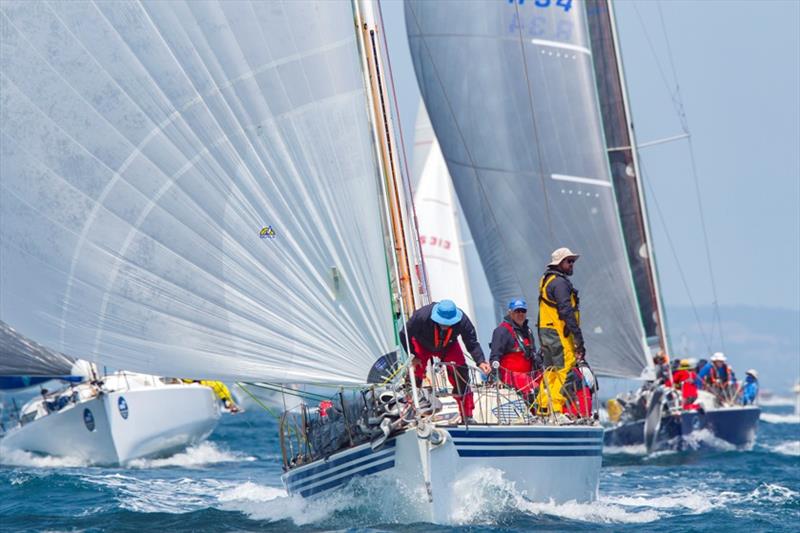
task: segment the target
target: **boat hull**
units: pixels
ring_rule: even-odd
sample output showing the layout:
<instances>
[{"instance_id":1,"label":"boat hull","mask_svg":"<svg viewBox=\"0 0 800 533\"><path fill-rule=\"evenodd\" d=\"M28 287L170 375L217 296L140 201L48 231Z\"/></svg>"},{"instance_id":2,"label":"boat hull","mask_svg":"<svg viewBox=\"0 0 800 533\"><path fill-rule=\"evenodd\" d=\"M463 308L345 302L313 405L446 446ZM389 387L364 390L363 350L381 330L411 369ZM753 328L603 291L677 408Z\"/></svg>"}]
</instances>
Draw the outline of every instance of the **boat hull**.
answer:
<instances>
[{"instance_id":1,"label":"boat hull","mask_svg":"<svg viewBox=\"0 0 800 533\"><path fill-rule=\"evenodd\" d=\"M2 441L3 447L59 457L68 457L99 465L120 465L136 459L169 455L204 440L213 431L220 417L220 410L214 393L208 387L172 385L167 387L138 389L107 393L69 406L9 431Z\"/></svg>"},{"instance_id":2,"label":"boat hull","mask_svg":"<svg viewBox=\"0 0 800 533\"><path fill-rule=\"evenodd\" d=\"M739 448L750 448L755 442L761 408L754 406L732 407L712 409L704 411L684 411L677 415L662 417L651 451L671 449L680 450L696 446L689 437L700 431L707 430L713 436ZM643 445L645 441L645 423L643 419L608 428L603 439L606 446L628 446Z\"/></svg>"},{"instance_id":3,"label":"boat hull","mask_svg":"<svg viewBox=\"0 0 800 533\"><path fill-rule=\"evenodd\" d=\"M372 475L391 476L413 492L429 483L431 499L421 510L429 521L446 524L456 521L463 504L455 487L457 483L482 469L500 470L504 480L514 484L514 490L532 501L561 503L569 501L590 502L597 498L602 452L603 428L588 426L460 426L435 428L443 439L442 444L432 445L430 439L421 439L416 429L410 429L388 441L381 450L373 451L368 443L334 454L329 458L291 469L282 477L288 492L306 497L313 497L346 485L354 478Z\"/></svg>"}]
</instances>

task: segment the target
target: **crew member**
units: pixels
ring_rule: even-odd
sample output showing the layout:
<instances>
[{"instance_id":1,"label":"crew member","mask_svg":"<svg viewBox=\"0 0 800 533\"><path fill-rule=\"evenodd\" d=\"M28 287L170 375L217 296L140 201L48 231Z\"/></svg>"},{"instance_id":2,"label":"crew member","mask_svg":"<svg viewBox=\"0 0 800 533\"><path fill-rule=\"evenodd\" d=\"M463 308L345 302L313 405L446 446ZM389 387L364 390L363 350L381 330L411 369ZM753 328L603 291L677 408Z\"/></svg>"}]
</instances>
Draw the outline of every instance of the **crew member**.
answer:
<instances>
[{"instance_id":1,"label":"crew member","mask_svg":"<svg viewBox=\"0 0 800 533\"><path fill-rule=\"evenodd\" d=\"M757 371L753 369L749 369L746 373L744 384L742 390L742 398L741 400L743 405L749 405L754 404L758 394L759 388Z\"/></svg>"},{"instance_id":2,"label":"crew member","mask_svg":"<svg viewBox=\"0 0 800 533\"><path fill-rule=\"evenodd\" d=\"M670 368L667 358L664 352L660 352L653 357L653 360L657 384L661 384L667 387L672 387L672 382Z\"/></svg>"},{"instance_id":3,"label":"crew member","mask_svg":"<svg viewBox=\"0 0 800 533\"><path fill-rule=\"evenodd\" d=\"M736 379L732 369L727 364L727 359L724 353L720 352L716 352L711 356L710 361L702 368L698 374L698 378L705 387L709 388L713 387L726 392L730 386L736 384Z\"/></svg>"},{"instance_id":4,"label":"crew member","mask_svg":"<svg viewBox=\"0 0 800 533\"><path fill-rule=\"evenodd\" d=\"M696 381L697 376L692 368L691 362L687 359L681 359L678 368L673 374L672 379L675 388L681 392L682 400L683 409L698 409L699 407L696 403L698 392Z\"/></svg>"},{"instance_id":5,"label":"crew member","mask_svg":"<svg viewBox=\"0 0 800 533\"><path fill-rule=\"evenodd\" d=\"M467 421L473 417L474 401L469 386L469 371L458 339L460 335L465 346L483 372L488 373L490 369L479 343L475 329L468 316L449 299L418 308L407 321L405 327L399 334L401 344L404 349L410 349L415 359L415 374L418 384L423 380L429 359L437 355L443 363L454 363L446 366L449 380L454 389L453 395L457 402L462 420Z\"/></svg>"},{"instance_id":6,"label":"crew member","mask_svg":"<svg viewBox=\"0 0 800 533\"><path fill-rule=\"evenodd\" d=\"M499 372L501 381L516 389L527 398L532 392L535 384L533 372L542 366L535 363L535 347L533 334L528 324L527 313L527 303L522 297L509 301L507 315L501 323L494 330L490 347L490 361L500 363Z\"/></svg>"},{"instance_id":7,"label":"crew member","mask_svg":"<svg viewBox=\"0 0 800 533\"><path fill-rule=\"evenodd\" d=\"M538 330L544 365L544 382L540 389L538 400L540 413L546 414L552 411L558 413L563 412L565 400L562 390L568 374L577 361L581 361L585 356L584 342L580 326L579 302L578 293L568 278L573 272L574 264L579 255L572 252L567 248L559 248L552 253L550 263L539 284L539 309Z\"/></svg>"}]
</instances>

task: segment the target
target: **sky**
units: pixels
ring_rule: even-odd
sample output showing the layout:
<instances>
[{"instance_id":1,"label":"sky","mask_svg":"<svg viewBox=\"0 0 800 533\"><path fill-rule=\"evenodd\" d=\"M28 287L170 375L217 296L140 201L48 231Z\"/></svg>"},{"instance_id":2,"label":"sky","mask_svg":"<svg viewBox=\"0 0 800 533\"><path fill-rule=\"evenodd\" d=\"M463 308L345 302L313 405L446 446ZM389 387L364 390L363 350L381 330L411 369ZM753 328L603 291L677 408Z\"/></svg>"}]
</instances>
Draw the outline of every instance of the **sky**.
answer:
<instances>
[{"instance_id":1,"label":"sky","mask_svg":"<svg viewBox=\"0 0 800 533\"><path fill-rule=\"evenodd\" d=\"M708 305L715 302L691 163L693 152L718 303L722 306L750 306L800 310L800 0L736 0L686 1L620 0L614 4L637 143L642 144L685 133L673 103L677 78L693 150L686 139L640 149L647 205L663 296L667 306ZM407 156L410 160L419 94L408 48L401 0L382 0L381 4Z\"/></svg>"}]
</instances>

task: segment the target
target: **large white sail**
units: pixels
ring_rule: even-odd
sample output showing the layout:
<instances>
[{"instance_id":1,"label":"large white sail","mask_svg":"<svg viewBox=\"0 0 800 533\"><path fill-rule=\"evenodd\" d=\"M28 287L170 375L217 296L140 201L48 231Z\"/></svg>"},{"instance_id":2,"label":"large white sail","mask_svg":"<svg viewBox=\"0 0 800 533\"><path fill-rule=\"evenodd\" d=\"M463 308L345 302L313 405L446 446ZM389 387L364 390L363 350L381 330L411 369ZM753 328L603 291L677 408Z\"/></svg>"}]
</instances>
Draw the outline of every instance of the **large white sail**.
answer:
<instances>
[{"instance_id":1,"label":"large white sail","mask_svg":"<svg viewBox=\"0 0 800 533\"><path fill-rule=\"evenodd\" d=\"M23 334L53 349L123 368L158 374L315 383L363 383L373 360L396 347L385 245L378 169L367 110L364 82L350 1L281 2L2 2L0 11L0 318Z\"/></svg>"},{"instance_id":2,"label":"large white sail","mask_svg":"<svg viewBox=\"0 0 800 533\"><path fill-rule=\"evenodd\" d=\"M424 107L420 105L418 113L414 142L414 167L415 182L414 201L421 247L424 256L431 300L453 299L474 320L475 316L459 224L459 208L445 162Z\"/></svg>"},{"instance_id":3,"label":"large white sail","mask_svg":"<svg viewBox=\"0 0 800 533\"><path fill-rule=\"evenodd\" d=\"M623 241L599 113L583 2L411 1L406 4L406 24L419 86L475 241L498 309L507 299L521 293L531 301L537 301L538 282L553 249L566 245L582 254L574 279L581 292L582 323L589 361L600 374L637 378L647 365L646 344Z\"/></svg>"},{"instance_id":4,"label":"large white sail","mask_svg":"<svg viewBox=\"0 0 800 533\"><path fill-rule=\"evenodd\" d=\"M71 358L41 345L21 335L5 323L0 320L0 377L5 376L62 376L69 375L75 361Z\"/></svg>"}]
</instances>

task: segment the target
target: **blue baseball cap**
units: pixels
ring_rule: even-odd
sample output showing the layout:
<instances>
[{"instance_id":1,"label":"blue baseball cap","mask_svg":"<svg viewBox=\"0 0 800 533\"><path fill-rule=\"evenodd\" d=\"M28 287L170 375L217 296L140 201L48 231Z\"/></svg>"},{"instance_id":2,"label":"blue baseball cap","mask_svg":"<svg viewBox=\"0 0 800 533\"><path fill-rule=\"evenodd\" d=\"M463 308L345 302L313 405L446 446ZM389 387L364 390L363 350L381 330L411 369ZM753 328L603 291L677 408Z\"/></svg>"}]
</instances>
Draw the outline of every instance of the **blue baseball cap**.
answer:
<instances>
[{"instance_id":1,"label":"blue baseball cap","mask_svg":"<svg viewBox=\"0 0 800 533\"><path fill-rule=\"evenodd\" d=\"M508 311L515 311L521 309L523 309L527 311L528 307L525 299L521 298L517 298L509 301L508 306Z\"/></svg>"},{"instance_id":2,"label":"blue baseball cap","mask_svg":"<svg viewBox=\"0 0 800 533\"><path fill-rule=\"evenodd\" d=\"M461 320L463 313L452 300L443 300L435 304L432 310L431 319L438 324L446 326L451 326L457 323Z\"/></svg>"}]
</instances>

